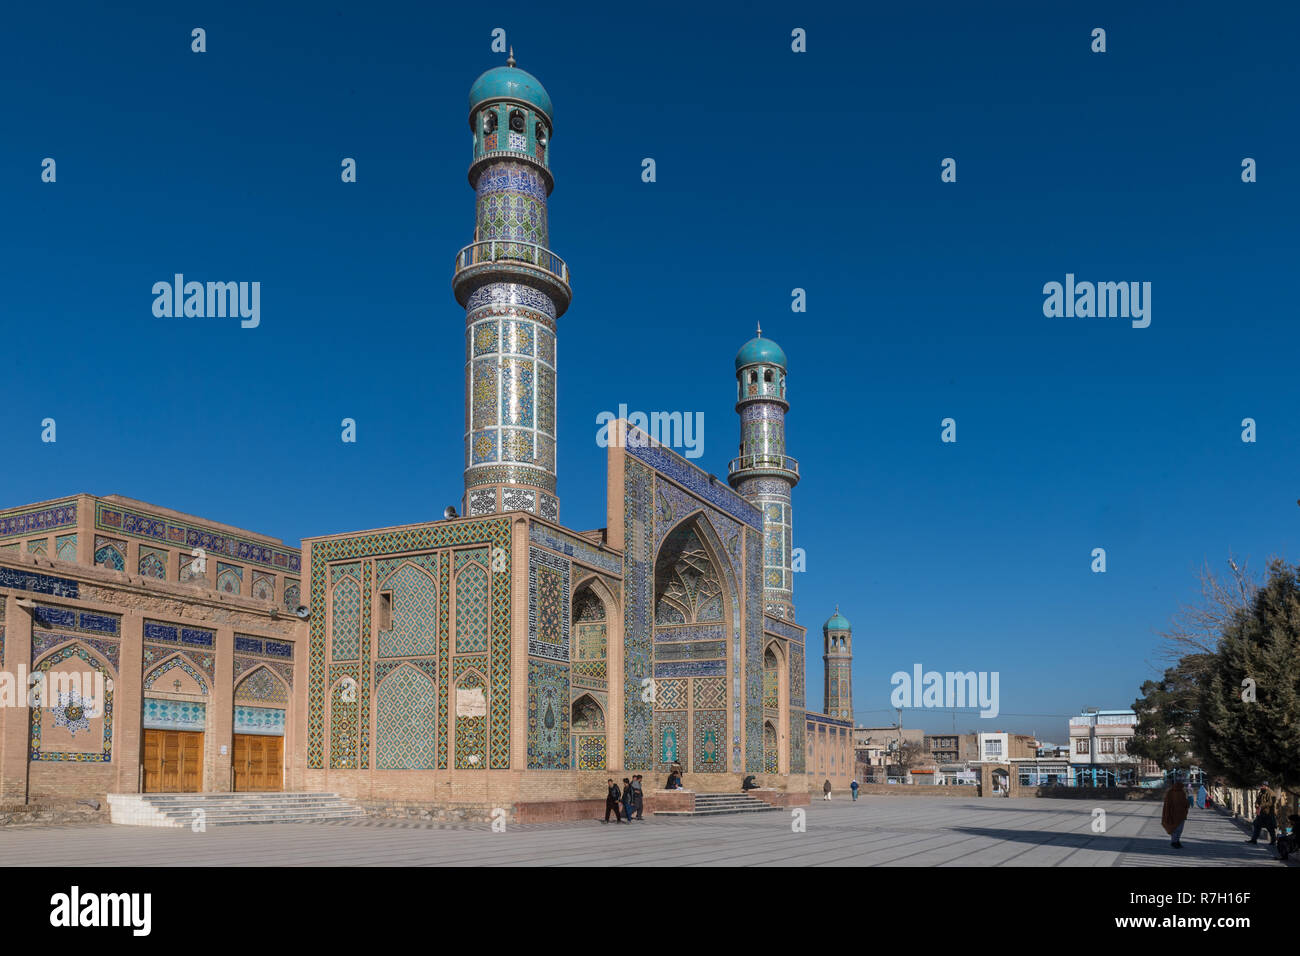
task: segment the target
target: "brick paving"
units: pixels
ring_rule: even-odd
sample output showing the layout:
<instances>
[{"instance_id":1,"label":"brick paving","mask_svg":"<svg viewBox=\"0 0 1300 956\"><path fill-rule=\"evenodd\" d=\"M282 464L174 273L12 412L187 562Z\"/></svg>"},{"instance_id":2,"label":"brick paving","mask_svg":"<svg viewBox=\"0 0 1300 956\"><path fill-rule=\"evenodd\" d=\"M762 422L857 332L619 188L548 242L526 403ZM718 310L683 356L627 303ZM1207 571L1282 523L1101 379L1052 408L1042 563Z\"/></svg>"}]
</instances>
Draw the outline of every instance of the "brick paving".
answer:
<instances>
[{"instance_id":1,"label":"brick paving","mask_svg":"<svg viewBox=\"0 0 1300 956\"><path fill-rule=\"evenodd\" d=\"M210 828L207 832L107 825L0 829L0 865L282 866L550 865L1043 866L1281 866L1268 847L1247 845L1239 823L1218 812L1192 809L1180 852L1172 849L1160 825L1159 803L1028 798L995 800L869 796L858 800L815 801L806 811L807 832L793 832L790 812L697 819L649 819L639 824L605 825L597 821L512 826L498 834L485 824L439 825L369 819L328 824L269 824ZM1092 833L1094 806L1106 810L1106 832Z\"/></svg>"}]
</instances>

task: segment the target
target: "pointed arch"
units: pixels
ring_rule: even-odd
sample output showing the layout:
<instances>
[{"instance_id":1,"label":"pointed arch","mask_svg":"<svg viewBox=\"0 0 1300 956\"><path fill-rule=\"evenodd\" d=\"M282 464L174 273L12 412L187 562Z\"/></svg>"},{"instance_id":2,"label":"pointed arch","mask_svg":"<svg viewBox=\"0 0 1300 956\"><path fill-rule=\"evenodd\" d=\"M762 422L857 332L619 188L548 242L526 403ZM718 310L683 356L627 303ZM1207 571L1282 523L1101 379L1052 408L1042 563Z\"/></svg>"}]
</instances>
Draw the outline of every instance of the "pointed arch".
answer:
<instances>
[{"instance_id":1,"label":"pointed arch","mask_svg":"<svg viewBox=\"0 0 1300 956\"><path fill-rule=\"evenodd\" d=\"M408 663L403 663L385 676L376 689L375 708L376 719L375 750L376 769L410 770L411 769L436 769L437 709L437 689L433 681L422 671Z\"/></svg>"},{"instance_id":2,"label":"pointed arch","mask_svg":"<svg viewBox=\"0 0 1300 956\"><path fill-rule=\"evenodd\" d=\"M111 762L112 754L114 692L111 666L105 657L95 649L76 639L42 654L32 666L32 675L40 675L38 705L30 708L29 739L29 759L34 762ZM59 745L48 740L47 731L56 735L67 733L73 748L80 745L76 740L78 732L89 732L93 745L91 750L56 749ZM78 660L89 672L79 669Z\"/></svg>"},{"instance_id":3,"label":"pointed arch","mask_svg":"<svg viewBox=\"0 0 1300 956\"><path fill-rule=\"evenodd\" d=\"M333 585L331 592L331 660L353 660L358 657L360 645L361 597L360 581L349 572L341 576Z\"/></svg>"},{"instance_id":4,"label":"pointed arch","mask_svg":"<svg viewBox=\"0 0 1300 956\"><path fill-rule=\"evenodd\" d=\"M487 740L487 724L489 684L487 678L476 668L470 667L455 680L453 711L455 715L454 728L454 765L456 769L486 769L488 765Z\"/></svg>"},{"instance_id":5,"label":"pointed arch","mask_svg":"<svg viewBox=\"0 0 1300 956\"><path fill-rule=\"evenodd\" d=\"M253 706L270 706L287 707L290 699L291 689L283 677L270 667L264 664L259 664L241 676L235 684L233 698L236 703L247 703Z\"/></svg>"},{"instance_id":6,"label":"pointed arch","mask_svg":"<svg viewBox=\"0 0 1300 956\"><path fill-rule=\"evenodd\" d=\"M455 645L457 653L485 653L488 649L491 607L490 598L490 576L484 566L476 560L469 560L456 570L453 587L455 604Z\"/></svg>"},{"instance_id":7,"label":"pointed arch","mask_svg":"<svg viewBox=\"0 0 1300 956\"><path fill-rule=\"evenodd\" d=\"M412 561L402 562L383 577L376 589L382 601L389 601L387 626L380 625L377 634L377 653L379 657L391 657L429 655L436 653L437 615L437 590L433 575L428 569Z\"/></svg>"},{"instance_id":8,"label":"pointed arch","mask_svg":"<svg viewBox=\"0 0 1300 956\"><path fill-rule=\"evenodd\" d=\"M156 683L169 672L178 668L191 678L198 684L200 694L207 696L209 692L208 681L196 663L183 652L178 651L171 654L151 667L144 675L143 688L146 691L153 689ZM167 688L159 686L158 690L168 693Z\"/></svg>"},{"instance_id":9,"label":"pointed arch","mask_svg":"<svg viewBox=\"0 0 1300 956\"><path fill-rule=\"evenodd\" d=\"M330 733L330 769L358 769L359 737L359 682L352 675L341 675L331 686L329 697L330 707L329 721Z\"/></svg>"}]
</instances>

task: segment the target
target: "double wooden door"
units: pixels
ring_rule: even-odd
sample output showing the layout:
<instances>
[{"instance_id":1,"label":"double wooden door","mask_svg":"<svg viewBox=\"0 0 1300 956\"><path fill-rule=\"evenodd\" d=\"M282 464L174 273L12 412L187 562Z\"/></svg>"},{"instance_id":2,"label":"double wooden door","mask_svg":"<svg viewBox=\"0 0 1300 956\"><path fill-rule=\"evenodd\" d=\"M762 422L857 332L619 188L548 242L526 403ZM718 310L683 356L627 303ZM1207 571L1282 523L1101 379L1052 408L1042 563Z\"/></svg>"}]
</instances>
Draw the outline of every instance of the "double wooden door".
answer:
<instances>
[{"instance_id":1,"label":"double wooden door","mask_svg":"<svg viewBox=\"0 0 1300 956\"><path fill-rule=\"evenodd\" d=\"M234 734L234 774L236 791L283 791L283 737L258 735Z\"/></svg>"},{"instance_id":2,"label":"double wooden door","mask_svg":"<svg viewBox=\"0 0 1300 956\"><path fill-rule=\"evenodd\" d=\"M145 729L144 734L143 763L144 767L144 791L168 793L177 792L198 792L202 790L203 732L197 732Z\"/></svg>"}]
</instances>

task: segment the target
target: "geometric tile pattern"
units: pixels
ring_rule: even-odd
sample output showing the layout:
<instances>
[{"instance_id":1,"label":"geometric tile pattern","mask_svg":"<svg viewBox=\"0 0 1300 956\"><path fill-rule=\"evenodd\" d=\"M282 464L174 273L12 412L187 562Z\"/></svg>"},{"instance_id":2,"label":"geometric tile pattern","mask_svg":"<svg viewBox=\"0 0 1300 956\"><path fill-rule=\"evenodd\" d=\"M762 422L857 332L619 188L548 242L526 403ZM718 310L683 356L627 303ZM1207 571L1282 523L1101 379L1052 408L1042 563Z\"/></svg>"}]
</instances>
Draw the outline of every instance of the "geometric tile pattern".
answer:
<instances>
[{"instance_id":1,"label":"geometric tile pattern","mask_svg":"<svg viewBox=\"0 0 1300 956\"><path fill-rule=\"evenodd\" d=\"M726 772L726 710L695 710L692 715L694 746L693 773Z\"/></svg>"},{"instance_id":2,"label":"geometric tile pattern","mask_svg":"<svg viewBox=\"0 0 1300 956\"><path fill-rule=\"evenodd\" d=\"M469 563L456 573L455 595L456 603L456 653L481 653L487 651L490 619L489 576L484 567L476 563Z\"/></svg>"},{"instance_id":3,"label":"geometric tile pattern","mask_svg":"<svg viewBox=\"0 0 1300 956\"><path fill-rule=\"evenodd\" d=\"M663 712L656 710L653 716L653 732L655 743L655 751L653 755L653 768L660 772L667 772L674 761L681 762L685 770L689 771L689 743L687 739L687 714L680 712Z\"/></svg>"},{"instance_id":4,"label":"geometric tile pattern","mask_svg":"<svg viewBox=\"0 0 1300 956\"><path fill-rule=\"evenodd\" d=\"M654 442L642 431L629 427L625 446L629 454L639 459L655 471L664 474L698 497L751 527L762 528L761 512L724 483L714 481L711 476L671 450Z\"/></svg>"},{"instance_id":5,"label":"geometric tile pattern","mask_svg":"<svg viewBox=\"0 0 1300 956\"><path fill-rule=\"evenodd\" d=\"M656 682L655 688L656 692L655 708L665 710L686 710L688 706L687 690L688 680L684 679L664 679Z\"/></svg>"},{"instance_id":6,"label":"geometric tile pattern","mask_svg":"<svg viewBox=\"0 0 1300 956\"><path fill-rule=\"evenodd\" d=\"M96 507L95 528L135 537L152 539L189 549L200 548L209 555L223 555L237 560L296 571L301 569L300 552L277 549L198 526L174 523L145 513L135 512L99 503Z\"/></svg>"},{"instance_id":7,"label":"geometric tile pattern","mask_svg":"<svg viewBox=\"0 0 1300 956\"><path fill-rule=\"evenodd\" d=\"M763 739L764 761L764 772L774 774L778 772L778 764L779 758L777 736L774 725L770 721L764 723Z\"/></svg>"},{"instance_id":8,"label":"geometric tile pattern","mask_svg":"<svg viewBox=\"0 0 1300 956\"><path fill-rule=\"evenodd\" d=\"M112 570L121 571L125 570L126 560L126 541L96 535L95 540L95 564Z\"/></svg>"},{"instance_id":9,"label":"geometric tile pattern","mask_svg":"<svg viewBox=\"0 0 1300 956\"><path fill-rule=\"evenodd\" d=\"M436 730L437 696L435 684L424 674L409 666L400 666L377 685L375 707L376 721L375 758L377 769L434 769L436 765Z\"/></svg>"},{"instance_id":10,"label":"geometric tile pattern","mask_svg":"<svg viewBox=\"0 0 1300 956\"><path fill-rule=\"evenodd\" d=\"M762 737L763 651L762 645L764 598L762 579L762 547L761 536L756 530L746 529L745 650L744 662L745 680L745 768L750 773L761 772L763 765Z\"/></svg>"},{"instance_id":11,"label":"geometric tile pattern","mask_svg":"<svg viewBox=\"0 0 1300 956\"><path fill-rule=\"evenodd\" d=\"M314 542L309 605L318 609L325 605L327 563L349 559L393 557L410 552L426 552L444 548L483 545L500 549L500 569L492 569L502 586L491 587L491 627L489 653L489 709L486 719L486 749L488 769L509 769L511 688L510 684L511 560L509 520L498 517L472 521L440 522L371 534L325 539ZM323 614L315 613L309 625L311 637L309 670L308 747L308 767L319 768L324 763L327 731L325 724L325 700L330 673L326 664L327 633ZM440 741L445 723L444 698L450 677L447 669L443 608L448 604L449 564L445 573L440 568L439 623L439 691ZM368 668L357 679L369 682ZM439 763L447 750L439 748ZM462 748L457 746L457 759L461 758ZM368 705L368 696L362 695L362 701ZM363 612L370 610L363 600Z\"/></svg>"},{"instance_id":12,"label":"geometric tile pattern","mask_svg":"<svg viewBox=\"0 0 1300 956\"><path fill-rule=\"evenodd\" d=\"M331 727L330 768L335 769L354 769L358 768L358 720L360 691L353 677L351 684L346 682L335 685L331 693Z\"/></svg>"},{"instance_id":13,"label":"geometric tile pattern","mask_svg":"<svg viewBox=\"0 0 1300 956\"><path fill-rule=\"evenodd\" d=\"M470 671L456 683L456 701L457 713L455 725L455 769L483 769L486 746L487 717L480 706L471 711L466 705L465 701L481 702L488 692L484 679L477 671Z\"/></svg>"},{"instance_id":14,"label":"geometric tile pattern","mask_svg":"<svg viewBox=\"0 0 1300 956\"><path fill-rule=\"evenodd\" d=\"M658 729L659 716L653 712L653 704L644 698L645 681L652 678L653 627L652 623L653 589L653 559L651 531L653 524L653 478L650 470L632 457L623 455L625 528L624 533L625 575L624 582L624 641L625 657L624 680L624 712L625 724L624 767L629 770L646 768L662 764L662 735Z\"/></svg>"},{"instance_id":15,"label":"geometric tile pattern","mask_svg":"<svg viewBox=\"0 0 1300 956\"><path fill-rule=\"evenodd\" d=\"M698 710L726 710L726 683L725 678L694 678L693 683L693 706Z\"/></svg>"},{"instance_id":16,"label":"geometric tile pattern","mask_svg":"<svg viewBox=\"0 0 1300 956\"><path fill-rule=\"evenodd\" d=\"M377 637L377 657L431 655L436 652L436 630L437 594L431 570L407 562L379 583L379 590L391 592L391 627L387 630L380 628ZM381 566L378 573L384 574Z\"/></svg>"},{"instance_id":17,"label":"geometric tile pattern","mask_svg":"<svg viewBox=\"0 0 1300 956\"><path fill-rule=\"evenodd\" d=\"M143 576L161 579L166 579L167 565L169 556L167 551L148 547L142 545L139 550L138 573Z\"/></svg>"},{"instance_id":18,"label":"geometric tile pattern","mask_svg":"<svg viewBox=\"0 0 1300 956\"><path fill-rule=\"evenodd\" d=\"M252 575L251 589L250 593L255 600L268 601L274 600L275 584L275 577L271 575L254 571Z\"/></svg>"},{"instance_id":19,"label":"geometric tile pattern","mask_svg":"<svg viewBox=\"0 0 1300 956\"><path fill-rule=\"evenodd\" d=\"M266 667L260 667L241 680L234 689L234 699L236 703L275 704L288 705L288 687Z\"/></svg>"},{"instance_id":20,"label":"geometric tile pattern","mask_svg":"<svg viewBox=\"0 0 1300 956\"><path fill-rule=\"evenodd\" d=\"M334 585L332 593L333 609L331 656L332 660L352 660L358 658L360 647L360 617L361 607L360 584L354 577L345 576ZM356 569L360 565L351 565L350 568Z\"/></svg>"},{"instance_id":21,"label":"geometric tile pattern","mask_svg":"<svg viewBox=\"0 0 1300 956\"><path fill-rule=\"evenodd\" d=\"M559 663L529 659L528 664L528 769L570 769L570 719L568 666Z\"/></svg>"},{"instance_id":22,"label":"geometric tile pattern","mask_svg":"<svg viewBox=\"0 0 1300 956\"><path fill-rule=\"evenodd\" d=\"M60 560L64 561L75 562L77 557L77 534L73 534L61 535L56 537L56 557Z\"/></svg>"},{"instance_id":23,"label":"geometric tile pattern","mask_svg":"<svg viewBox=\"0 0 1300 956\"><path fill-rule=\"evenodd\" d=\"M571 607L569 596L570 566L568 561L541 549L529 547L529 654L567 663L570 659L569 638Z\"/></svg>"},{"instance_id":24,"label":"geometric tile pattern","mask_svg":"<svg viewBox=\"0 0 1300 956\"><path fill-rule=\"evenodd\" d=\"M606 752L607 748L605 735L586 734L575 736L577 752L577 770L602 770L606 768L607 759Z\"/></svg>"},{"instance_id":25,"label":"geometric tile pattern","mask_svg":"<svg viewBox=\"0 0 1300 956\"><path fill-rule=\"evenodd\" d=\"M217 567L217 590L226 593L241 594L243 583L243 568L218 562Z\"/></svg>"},{"instance_id":26,"label":"geometric tile pattern","mask_svg":"<svg viewBox=\"0 0 1300 956\"><path fill-rule=\"evenodd\" d=\"M199 685L200 693L208 694L208 685L198 671L182 655L177 655L154 669L146 675L143 684L144 690L149 690L170 671L178 669L189 675ZM165 686L159 689L166 690Z\"/></svg>"}]
</instances>

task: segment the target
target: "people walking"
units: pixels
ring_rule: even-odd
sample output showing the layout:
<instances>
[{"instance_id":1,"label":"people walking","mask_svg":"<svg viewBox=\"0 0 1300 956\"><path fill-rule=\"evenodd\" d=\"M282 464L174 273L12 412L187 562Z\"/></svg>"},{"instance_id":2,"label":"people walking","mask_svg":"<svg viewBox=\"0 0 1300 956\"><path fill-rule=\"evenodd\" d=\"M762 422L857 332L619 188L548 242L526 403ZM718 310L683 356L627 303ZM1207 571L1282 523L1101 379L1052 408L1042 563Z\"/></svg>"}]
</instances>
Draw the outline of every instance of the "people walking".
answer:
<instances>
[{"instance_id":1,"label":"people walking","mask_svg":"<svg viewBox=\"0 0 1300 956\"><path fill-rule=\"evenodd\" d=\"M850 787L853 801L856 802L857 798L858 798L860 785L856 778L851 781Z\"/></svg>"},{"instance_id":2,"label":"people walking","mask_svg":"<svg viewBox=\"0 0 1300 956\"><path fill-rule=\"evenodd\" d=\"M608 823L610 812L614 812L616 824L621 821L619 802L620 798L620 791L618 786L611 777L607 781L607 792L605 810L605 815L603 823Z\"/></svg>"},{"instance_id":3,"label":"people walking","mask_svg":"<svg viewBox=\"0 0 1300 956\"><path fill-rule=\"evenodd\" d=\"M824 800L829 801L832 799L832 786L830 780L826 779L823 786Z\"/></svg>"},{"instance_id":4,"label":"people walking","mask_svg":"<svg viewBox=\"0 0 1300 956\"><path fill-rule=\"evenodd\" d=\"M1196 806L1200 809L1205 809L1208 804L1208 790L1202 782L1196 793Z\"/></svg>"},{"instance_id":5,"label":"people walking","mask_svg":"<svg viewBox=\"0 0 1300 956\"><path fill-rule=\"evenodd\" d=\"M642 775L637 774L632 777L633 797L633 808L635 811L635 819L639 821L643 820L644 795Z\"/></svg>"},{"instance_id":6,"label":"people walking","mask_svg":"<svg viewBox=\"0 0 1300 956\"><path fill-rule=\"evenodd\" d=\"M1253 830L1251 838L1245 842L1257 844L1262 829L1269 831L1269 845L1274 845L1276 841L1276 828L1277 796L1266 783L1261 788L1257 804L1257 811L1253 823Z\"/></svg>"},{"instance_id":7,"label":"people walking","mask_svg":"<svg viewBox=\"0 0 1300 956\"><path fill-rule=\"evenodd\" d=\"M621 801L623 808L625 822L630 824L632 816L632 811L634 800L634 790L630 778L623 778L623 786L621 796Z\"/></svg>"},{"instance_id":8,"label":"people walking","mask_svg":"<svg viewBox=\"0 0 1300 956\"><path fill-rule=\"evenodd\" d=\"M1184 786L1175 778L1169 784L1164 800L1162 814L1162 827L1171 836L1171 848L1181 849L1182 845L1180 840L1189 811L1187 797Z\"/></svg>"}]
</instances>

